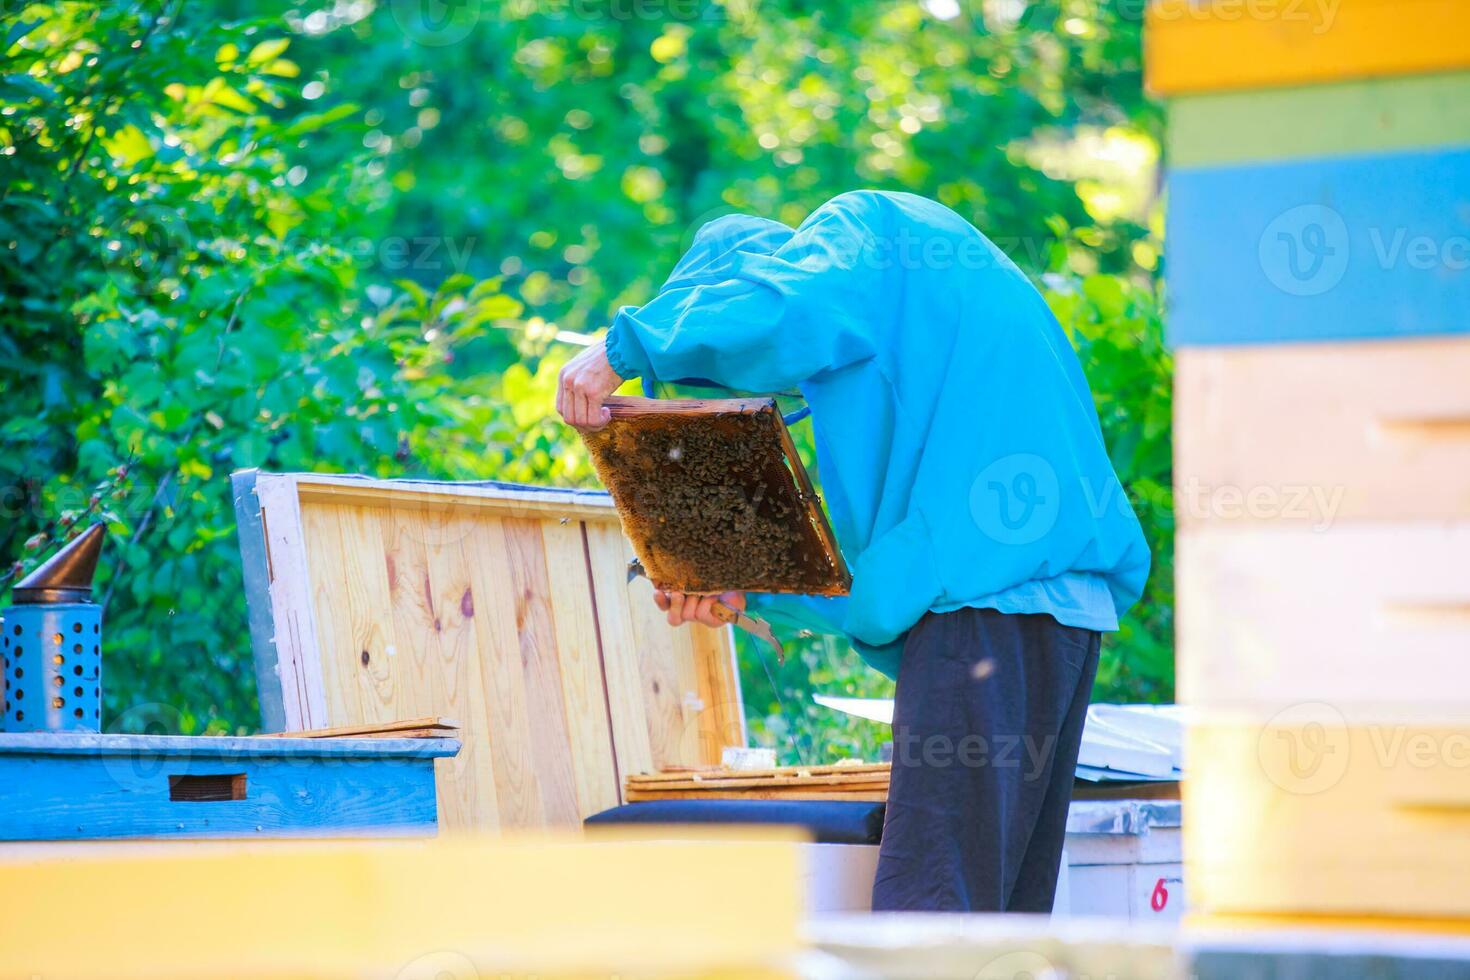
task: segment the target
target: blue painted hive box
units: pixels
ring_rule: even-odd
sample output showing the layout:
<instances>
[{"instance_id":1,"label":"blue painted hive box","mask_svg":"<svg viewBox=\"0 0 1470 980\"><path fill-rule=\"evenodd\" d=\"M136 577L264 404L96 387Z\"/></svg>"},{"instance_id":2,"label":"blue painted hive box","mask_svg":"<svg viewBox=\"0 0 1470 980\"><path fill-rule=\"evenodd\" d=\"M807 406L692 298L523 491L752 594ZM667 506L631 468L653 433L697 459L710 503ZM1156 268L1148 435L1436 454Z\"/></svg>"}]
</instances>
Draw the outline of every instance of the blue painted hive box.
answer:
<instances>
[{"instance_id":1,"label":"blue painted hive box","mask_svg":"<svg viewBox=\"0 0 1470 980\"><path fill-rule=\"evenodd\" d=\"M20 841L178 837L244 837L433 835L437 829L434 759L456 755L460 743L454 738L331 737L321 738L198 737L69 733L0 733L0 841Z\"/></svg>"}]
</instances>

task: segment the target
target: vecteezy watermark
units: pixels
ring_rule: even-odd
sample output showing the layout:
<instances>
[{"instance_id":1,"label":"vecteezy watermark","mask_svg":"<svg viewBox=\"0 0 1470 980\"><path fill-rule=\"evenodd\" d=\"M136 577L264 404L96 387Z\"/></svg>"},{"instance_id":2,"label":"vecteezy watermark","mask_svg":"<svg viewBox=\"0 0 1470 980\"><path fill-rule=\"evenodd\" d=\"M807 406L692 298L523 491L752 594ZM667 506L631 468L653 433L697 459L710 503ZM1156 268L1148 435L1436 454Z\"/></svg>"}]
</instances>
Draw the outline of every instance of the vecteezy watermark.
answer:
<instances>
[{"instance_id":1,"label":"vecteezy watermark","mask_svg":"<svg viewBox=\"0 0 1470 980\"><path fill-rule=\"evenodd\" d=\"M177 503L177 489L173 483L146 483L129 481L120 488L102 492L92 486L81 484L62 484L41 493L39 487L24 482L0 485L0 520L7 523L18 522L44 523L56 515L90 513L100 506L130 522L139 518L156 503L172 506Z\"/></svg>"},{"instance_id":2,"label":"vecteezy watermark","mask_svg":"<svg viewBox=\"0 0 1470 980\"><path fill-rule=\"evenodd\" d=\"M1351 764L1401 772L1405 770L1438 770L1470 776L1470 732L1459 726L1442 726L1364 720L1351 725L1338 708L1320 701L1292 705L1273 716L1259 732L1257 751L1262 770L1273 784L1294 795L1310 795L1328 791L1340 783Z\"/></svg>"},{"instance_id":3,"label":"vecteezy watermark","mask_svg":"<svg viewBox=\"0 0 1470 980\"><path fill-rule=\"evenodd\" d=\"M1168 3L1155 0L1109 0L1095 6L1107 9L1111 17L1127 22L1142 22L1152 5L1154 22L1191 21L1237 22L1249 20L1274 23L1308 25L1311 33L1321 35L1334 27L1342 0L1193 0ZM1053 24L1059 17L1056 6L1025 0L922 0L923 9L941 20L955 20L963 17L967 23L983 23L991 33L1015 30L1055 30ZM1062 26L1071 34L1084 34L1087 25L1073 26L1082 19L1068 11Z\"/></svg>"},{"instance_id":4,"label":"vecteezy watermark","mask_svg":"<svg viewBox=\"0 0 1470 980\"><path fill-rule=\"evenodd\" d=\"M102 267L118 289L126 294L146 294L157 288L158 281L174 274L198 247L196 232L176 209L148 203L135 206L130 205L105 226L95 239L100 245Z\"/></svg>"},{"instance_id":5,"label":"vecteezy watermark","mask_svg":"<svg viewBox=\"0 0 1470 980\"><path fill-rule=\"evenodd\" d=\"M424 47L442 47L458 43L466 39L481 20L484 0L388 0L391 16L409 40Z\"/></svg>"},{"instance_id":6,"label":"vecteezy watermark","mask_svg":"<svg viewBox=\"0 0 1470 980\"><path fill-rule=\"evenodd\" d=\"M973 980L1060 980L1076 975L1068 971L1065 972L1040 952L1033 950L1011 950L994 957L981 966L973 976Z\"/></svg>"},{"instance_id":7,"label":"vecteezy watermark","mask_svg":"<svg viewBox=\"0 0 1470 980\"><path fill-rule=\"evenodd\" d=\"M943 769L951 768L970 769L1019 770L1024 782L1041 780L1047 777L1058 739L1056 735L1037 736L1020 733L967 734L957 738L943 734L918 734L905 725L895 725L893 740L894 765L908 768Z\"/></svg>"},{"instance_id":8,"label":"vecteezy watermark","mask_svg":"<svg viewBox=\"0 0 1470 980\"><path fill-rule=\"evenodd\" d=\"M418 273L440 277L467 272L479 240L475 236L401 235L332 237L290 233L281 239L263 238L258 242L240 241L238 235L196 220L186 220L177 209L145 204L130 208L107 224L96 237L103 269L119 290L129 293L154 291L162 279L185 276L202 256L239 260L252 248L275 255L282 251L333 250L351 257L361 268L378 270L391 275Z\"/></svg>"},{"instance_id":9,"label":"vecteezy watermark","mask_svg":"<svg viewBox=\"0 0 1470 980\"><path fill-rule=\"evenodd\" d=\"M466 272L478 239L472 236L461 239L447 236L414 235L410 236L387 236L380 238L357 236L339 240L328 240L325 244L334 245L358 261L361 266L378 269L388 273L418 272L448 274Z\"/></svg>"},{"instance_id":10,"label":"vecteezy watermark","mask_svg":"<svg viewBox=\"0 0 1470 980\"><path fill-rule=\"evenodd\" d=\"M1176 514L1195 519L1286 521L1309 524L1314 531L1325 531L1334 523L1346 493L1346 487L1308 484L1260 484L1249 486L1230 484L1207 485L1194 476L1180 479L1172 498L1172 508ZM1156 502L1142 496L1134 502L1148 506Z\"/></svg>"},{"instance_id":11,"label":"vecteezy watermark","mask_svg":"<svg viewBox=\"0 0 1470 980\"><path fill-rule=\"evenodd\" d=\"M1157 0L1114 0L1119 16L1136 21L1143 19L1150 6L1154 8L1153 17L1156 23L1185 20L1223 22L1253 21L1311 25L1312 34L1320 34L1332 30L1343 0L1217 0L1162 3Z\"/></svg>"},{"instance_id":12,"label":"vecteezy watermark","mask_svg":"<svg viewBox=\"0 0 1470 980\"><path fill-rule=\"evenodd\" d=\"M241 791L248 794L234 799L248 799L252 772L259 775L298 769L311 773L334 772L382 767L423 770L424 764L438 752L430 739L413 739L411 747L389 758L360 755L325 754L318 740L285 738L281 740L239 742L232 739L212 737L171 744L165 752L156 742L117 740L114 750L103 754L104 770L114 786L126 793L156 794L167 790L176 777L226 773L243 775ZM145 702L127 708L107 723L106 732L110 735L173 736L183 729L183 716L173 705Z\"/></svg>"},{"instance_id":13,"label":"vecteezy watermark","mask_svg":"<svg viewBox=\"0 0 1470 980\"><path fill-rule=\"evenodd\" d=\"M915 271L986 271L1012 267L1017 258L1040 268L1059 239L1053 235L998 234L988 237L964 233L939 233L927 227L899 225L880 234L872 231L860 235L814 237L805 247L822 248L832 265L872 273ZM697 248L702 255L713 257L743 253L769 254L786 243L795 233L795 229L763 216L747 215L729 206L704 212L687 226L679 246L687 254Z\"/></svg>"},{"instance_id":14,"label":"vecteezy watermark","mask_svg":"<svg viewBox=\"0 0 1470 980\"><path fill-rule=\"evenodd\" d=\"M1346 272L1351 255L1348 229L1341 215L1332 209L1321 205L1303 205L1291 209L1278 216L1263 230L1258 243L1258 260L1267 278L1282 291L1295 296L1315 296L1327 292L1339 284Z\"/></svg>"},{"instance_id":15,"label":"vecteezy watermark","mask_svg":"<svg viewBox=\"0 0 1470 980\"><path fill-rule=\"evenodd\" d=\"M1263 230L1257 242L1259 264L1267 279L1280 290L1293 296L1312 297L1328 292L1342 282L1354 257L1354 241L1359 244L1358 270L1370 266L1382 271L1406 268L1418 272L1463 273L1470 269L1470 235L1429 233L1404 226L1351 226L1338 211L1324 205L1308 204L1294 207L1278 215ZM1368 245L1366 255L1362 254L1362 245Z\"/></svg>"},{"instance_id":16,"label":"vecteezy watermark","mask_svg":"<svg viewBox=\"0 0 1470 980\"><path fill-rule=\"evenodd\" d=\"M1055 468L1042 455L1019 453L1001 457L983 468L971 484L969 503L971 517L984 535L1001 544L1022 545L1037 542L1054 528L1061 510L1061 489Z\"/></svg>"},{"instance_id":17,"label":"vecteezy watermark","mask_svg":"<svg viewBox=\"0 0 1470 980\"><path fill-rule=\"evenodd\" d=\"M1373 247L1373 257L1381 269L1389 269L1404 266L1417 271L1436 271L1463 272L1470 269L1470 236L1462 235L1437 236L1426 234L1415 234L1403 227L1388 229L1374 227L1369 229L1368 236Z\"/></svg>"},{"instance_id":18,"label":"vecteezy watermark","mask_svg":"<svg viewBox=\"0 0 1470 980\"><path fill-rule=\"evenodd\" d=\"M443 47L464 41L487 15L495 19L523 20L535 17L551 19L572 19L593 22L643 22L653 24L713 22L749 18L756 13L760 0L389 0L390 14L409 40L425 47Z\"/></svg>"},{"instance_id":19,"label":"vecteezy watermark","mask_svg":"<svg viewBox=\"0 0 1470 980\"><path fill-rule=\"evenodd\" d=\"M968 503L972 519L985 537L1004 545L1030 545L1052 531L1065 507L1078 508L1095 520L1112 513L1120 516L1177 514L1194 519L1280 521L1304 525L1319 533L1332 527L1345 499L1346 487L1315 484L1207 484L1195 477L1182 478L1177 488L1125 489L1113 479L1096 480L1086 475L1063 480L1047 458L1030 452L1005 455L986 464L970 484Z\"/></svg>"},{"instance_id":20,"label":"vecteezy watermark","mask_svg":"<svg viewBox=\"0 0 1470 980\"><path fill-rule=\"evenodd\" d=\"M482 975L474 962L469 956L457 951L441 950L423 954L403 965L395 975L395 980L480 980Z\"/></svg>"},{"instance_id":21,"label":"vecteezy watermark","mask_svg":"<svg viewBox=\"0 0 1470 980\"><path fill-rule=\"evenodd\" d=\"M1347 770L1351 752L1350 736L1344 716L1334 706L1321 702L1308 702L1291 706L1277 713L1260 731L1257 744L1258 761L1267 778L1278 787L1294 795L1312 795L1335 787Z\"/></svg>"}]
</instances>

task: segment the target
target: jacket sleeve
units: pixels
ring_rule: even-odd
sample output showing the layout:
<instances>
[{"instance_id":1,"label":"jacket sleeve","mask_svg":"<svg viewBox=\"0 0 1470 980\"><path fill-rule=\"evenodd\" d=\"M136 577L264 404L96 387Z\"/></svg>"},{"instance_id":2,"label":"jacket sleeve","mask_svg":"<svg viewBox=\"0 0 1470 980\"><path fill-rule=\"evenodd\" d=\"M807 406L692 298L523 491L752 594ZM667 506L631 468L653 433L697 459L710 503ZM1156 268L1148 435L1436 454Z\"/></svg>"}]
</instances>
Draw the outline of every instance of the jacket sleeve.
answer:
<instances>
[{"instance_id":1,"label":"jacket sleeve","mask_svg":"<svg viewBox=\"0 0 1470 980\"><path fill-rule=\"evenodd\" d=\"M652 301L640 308L622 308L610 328L605 343L611 367L623 378L648 377L665 380L700 378L737 390L771 393L874 356L876 276L863 274L867 230L844 214L836 212L812 219L771 253L734 248L693 275L677 270Z\"/></svg>"}]
</instances>

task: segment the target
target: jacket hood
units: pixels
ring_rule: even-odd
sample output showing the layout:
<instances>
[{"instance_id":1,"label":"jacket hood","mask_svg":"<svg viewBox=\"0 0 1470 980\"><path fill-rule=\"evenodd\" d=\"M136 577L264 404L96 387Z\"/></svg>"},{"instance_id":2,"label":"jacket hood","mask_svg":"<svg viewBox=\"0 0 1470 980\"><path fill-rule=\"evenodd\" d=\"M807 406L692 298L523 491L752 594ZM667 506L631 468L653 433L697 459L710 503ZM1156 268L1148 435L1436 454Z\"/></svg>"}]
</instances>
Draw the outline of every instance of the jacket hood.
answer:
<instances>
[{"instance_id":1,"label":"jacket hood","mask_svg":"<svg viewBox=\"0 0 1470 980\"><path fill-rule=\"evenodd\" d=\"M770 257L794 236L794 229L774 220L743 214L734 214L721 217L704 224L695 235L690 246L671 272L665 286L682 286L721 282L732 277L747 257Z\"/></svg>"}]
</instances>

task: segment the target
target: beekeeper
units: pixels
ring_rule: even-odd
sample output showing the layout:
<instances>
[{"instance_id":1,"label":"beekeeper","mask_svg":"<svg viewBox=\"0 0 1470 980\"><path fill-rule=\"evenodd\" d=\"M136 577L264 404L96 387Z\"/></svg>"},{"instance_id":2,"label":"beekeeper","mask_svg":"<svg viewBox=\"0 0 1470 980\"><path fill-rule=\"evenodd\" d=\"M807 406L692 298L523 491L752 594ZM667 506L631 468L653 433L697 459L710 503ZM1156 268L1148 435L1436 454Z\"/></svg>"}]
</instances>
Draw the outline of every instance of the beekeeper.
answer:
<instances>
[{"instance_id":1,"label":"beekeeper","mask_svg":"<svg viewBox=\"0 0 1470 980\"><path fill-rule=\"evenodd\" d=\"M603 402L626 378L703 379L744 392L775 393L798 388L811 408L820 482L839 544L854 574L851 595L840 598L750 595L747 602L780 629L807 629L847 636L870 665L896 680L893 769L873 899L875 910L1051 911L1079 745L1103 632L1112 630L1143 590L1150 559L1141 528L1110 464L1087 382L1065 334L1032 284L983 234L947 207L911 194L859 191L836 196L795 228L751 216L727 216L704 226L656 296L646 306L620 309L603 341L583 350L561 371L557 410L575 427L598 427L609 418ZM711 597L656 595L670 622L715 624Z\"/></svg>"}]
</instances>

